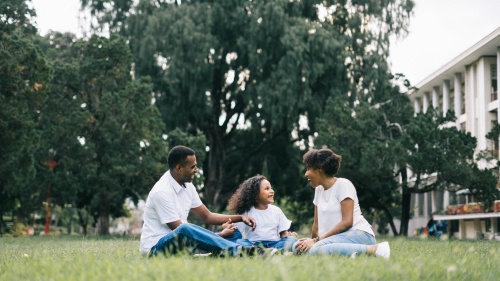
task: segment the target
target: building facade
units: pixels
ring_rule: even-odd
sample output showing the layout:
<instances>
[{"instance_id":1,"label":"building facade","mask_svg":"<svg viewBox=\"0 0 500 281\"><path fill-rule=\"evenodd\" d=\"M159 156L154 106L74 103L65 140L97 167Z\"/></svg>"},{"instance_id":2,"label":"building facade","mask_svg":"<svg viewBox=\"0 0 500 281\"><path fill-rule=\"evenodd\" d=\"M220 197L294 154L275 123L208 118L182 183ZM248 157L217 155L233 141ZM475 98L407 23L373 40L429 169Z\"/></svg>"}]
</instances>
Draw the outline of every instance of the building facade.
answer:
<instances>
[{"instance_id":1,"label":"building facade","mask_svg":"<svg viewBox=\"0 0 500 281\"><path fill-rule=\"evenodd\" d=\"M492 141L485 138L495 123L499 123L500 117L498 93L500 77L500 27L436 71L415 86L417 90L409 91L409 96L414 106L415 113L424 112L431 106L443 114L450 109L454 109L457 129L469 132L477 139L476 153L486 150L490 151L498 160L498 141ZM484 235L494 236L494 234L500 232L500 213L468 213L456 215L448 215L446 211L451 206L470 204L475 201L466 192L461 194L451 193L447 191L435 191L424 194L413 194L412 201L413 212L409 227L410 231L409 236L415 235L412 230L426 225L429 214L435 214L435 220L446 220L452 236L459 238L474 238ZM487 167L487 162L478 163L480 168Z\"/></svg>"}]
</instances>

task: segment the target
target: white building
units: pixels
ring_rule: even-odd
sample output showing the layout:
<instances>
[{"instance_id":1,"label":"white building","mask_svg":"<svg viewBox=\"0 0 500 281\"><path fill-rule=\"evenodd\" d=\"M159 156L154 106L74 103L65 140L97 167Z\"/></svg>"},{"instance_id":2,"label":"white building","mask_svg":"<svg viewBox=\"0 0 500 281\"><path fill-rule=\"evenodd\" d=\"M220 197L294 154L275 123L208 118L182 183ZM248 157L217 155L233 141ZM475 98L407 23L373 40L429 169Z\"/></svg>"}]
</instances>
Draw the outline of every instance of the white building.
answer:
<instances>
[{"instance_id":1,"label":"white building","mask_svg":"<svg viewBox=\"0 0 500 281\"><path fill-rule=\"evenodd\" d=\"M500 27L493 32L433 73L416 85L417 90L409 92L416 113L425 112L429 105L444 114L450 109L454 109L457 118L456 125L457 129L469 131L478 141L476 151L490 150L498 157L498 141L494 142L489 140L485 137L490 131L494 123L498 123L500 119L498 92L500 77ZM443 215L435 216L435 220L446 220L455 237L460 238L476 238L479 232L488 235L500 232L500 213L486 213L480 214ZM424 194L413 194L412 199L413 214L409 226L409 236L414 235L413 229L427 225L427 215L445 210L450 204L464 204L467 199L465 195L450 194L449 192L435 191ZM488 163L479 163L483 167Z\"/></svg>"}]
</instances>

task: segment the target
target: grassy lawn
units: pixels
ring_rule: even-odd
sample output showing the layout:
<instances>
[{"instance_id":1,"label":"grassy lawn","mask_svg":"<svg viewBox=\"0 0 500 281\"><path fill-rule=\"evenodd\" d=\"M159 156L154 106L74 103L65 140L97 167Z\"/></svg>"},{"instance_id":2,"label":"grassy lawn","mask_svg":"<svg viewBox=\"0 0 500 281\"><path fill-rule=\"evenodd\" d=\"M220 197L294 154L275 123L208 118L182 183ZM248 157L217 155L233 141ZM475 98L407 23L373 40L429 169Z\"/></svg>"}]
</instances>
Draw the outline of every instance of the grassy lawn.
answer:
<instances>
[{"instance_id":1,"label":"grassy lawn","mask_svg":"<svg viewBox=\"0 0 500 281\"><path fill-rule=\"evenodd\" d=\"M355 259L345 257L333 256L312 257L308 256L276 256L266 259L253 257L241 258L195 258L188 256L145 258L140 256L138 250L139 240L131 238L100 238L56 236L38 237L0 238L0 280L195 280L357 280L500 280L500 242L488 241L440 241L394 238L389 238L391 246L391 260L386 260L368 256L359 256Z\"/></svg>"}]
</instances>

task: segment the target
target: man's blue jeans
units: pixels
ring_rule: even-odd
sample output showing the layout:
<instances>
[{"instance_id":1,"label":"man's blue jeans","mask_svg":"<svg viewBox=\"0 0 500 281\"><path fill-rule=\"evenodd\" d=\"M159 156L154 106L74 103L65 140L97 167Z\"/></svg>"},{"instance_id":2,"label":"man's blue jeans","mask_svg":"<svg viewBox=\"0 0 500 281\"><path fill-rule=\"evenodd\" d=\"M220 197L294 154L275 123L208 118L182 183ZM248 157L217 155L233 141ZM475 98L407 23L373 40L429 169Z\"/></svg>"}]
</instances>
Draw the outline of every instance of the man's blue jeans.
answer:
<instances>
[{"instance_id":1,"label":"man's blue jeans","mask_svg":"<svg viewBox=\"0 0 500 281\"><path fill-rule=\"evenodd\" d=\"M168 253L175 254L180 251L181 251L186 247L195 248L216 254L220 254L222 252L227 251L230 256L236 256L240 255L242 246L236 243L229 241L206 229L196 225L188 223L184 223L177 227L177 228L160 239L156 245L150 250L150 256L158 255L156 253Z\"/></svg>"},{"instance_id":2,"label":"man's blue jeans","mask_svg":"<svg viewBox=\"0 0 500 281\"><path fill-rule=\"evenodd\" d=\"M331 255L335 254L342 255L351 255L354 253L361 254L367 252L367 245L375 245L376 243L375 237L368 233L364 231L350 228L349 230L339 234L328 237L319 241L312 246L307 252L307 254L316 255ZM296 249L294 243L293 248L294 254L297 254Z\"/></svg>"},{"instance_id":3,"label":"man's blue jeans","mask_svg":"<svg viewBox=\"0 0 500 281\"><path fill-rule=\"evenodd\" d=\"M243 239L240 231L237 228L234 233L233 237L225 239L246 247L257 246L262 246L266 248L275 248L279 250L288 251L292 251L292 245L299 240L293 236L286 236L276 241L261 241L253 242L247 239Z\"/></svg>"}]
</instances>

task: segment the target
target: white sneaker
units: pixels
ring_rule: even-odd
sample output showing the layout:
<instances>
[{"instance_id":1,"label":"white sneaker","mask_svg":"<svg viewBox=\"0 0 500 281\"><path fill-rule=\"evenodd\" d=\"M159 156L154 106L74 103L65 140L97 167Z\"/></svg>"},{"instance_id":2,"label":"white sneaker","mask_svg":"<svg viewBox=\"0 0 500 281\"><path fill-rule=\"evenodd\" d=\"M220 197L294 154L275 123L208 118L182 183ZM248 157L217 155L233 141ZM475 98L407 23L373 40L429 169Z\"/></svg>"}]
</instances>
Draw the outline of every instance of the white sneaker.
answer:
<instances>
[{"instance_id":1,"label":"white sneaker","mask_svg":"<svg viewBox=\"0 0 500 281\"><path fill-rule=\"evenodd\" d=\"M357 255L356 251L355 253L354 251L350 256L351 259L356 259Z\"/></svg>"},{"instance_id":2,"label":"white sneaker","mask_svg":"<svg viewBox=\"0 0 500 281\"><path fill-rule=\"evenodd\" d=\"M377 245L377 249L375 253L376 256L381 257L385 259L389 259L390 255L390 250L389 243L387 242L382 242Z\"/></svg>"},{"instance_id":3,"label":"white sneaker","mask_svg":"<svg viewBox=\"0 0 500 281\"><path fill-rule=\"evenodd\" d=\"M211 253L197 253L199 254L195 254L192 256L196 258L205 257L209 257L213 254Z\"/></svg>"},{"instance_id":4,"label":"white sneaker","mask_svg":"<svg viewBox=\"0 0 500 281\"><path fill-rule=\"evenodd\" d=\"M267 255L269 256L273 256L277 254L278 253L278 249L274 248L272 248L272 251L271 249Z\"/></svg>"}]
</instances>

